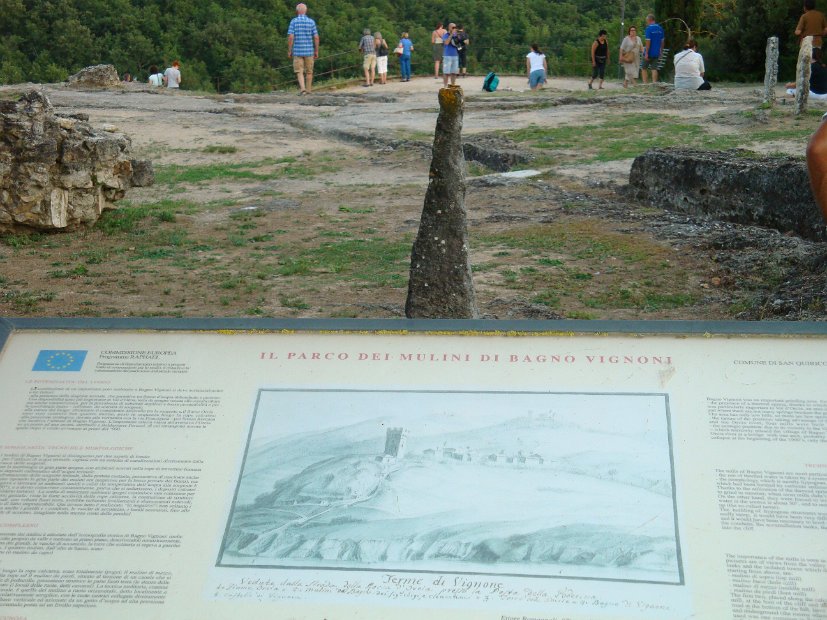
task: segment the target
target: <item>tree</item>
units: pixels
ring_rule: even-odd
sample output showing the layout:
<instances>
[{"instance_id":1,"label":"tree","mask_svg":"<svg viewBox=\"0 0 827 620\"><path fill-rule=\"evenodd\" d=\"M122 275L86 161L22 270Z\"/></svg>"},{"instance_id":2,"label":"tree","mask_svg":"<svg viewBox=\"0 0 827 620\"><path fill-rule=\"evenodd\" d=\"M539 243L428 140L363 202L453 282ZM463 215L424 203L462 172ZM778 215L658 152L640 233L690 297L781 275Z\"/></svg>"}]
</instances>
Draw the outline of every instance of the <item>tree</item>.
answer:
<instances>
[{"instance_id":1,"label":"tree","mask_svg":"<svg viewBox=\"0 0 827 620\"><path fill-rule=\"evenodd\" d=\"M682 49L691 32L692 36L696 36L700 29L700 19L702 11L702 0L657 0L655 4L655 17L665 30L665 46L674 52Z\"/></svg>"}]
</instances>

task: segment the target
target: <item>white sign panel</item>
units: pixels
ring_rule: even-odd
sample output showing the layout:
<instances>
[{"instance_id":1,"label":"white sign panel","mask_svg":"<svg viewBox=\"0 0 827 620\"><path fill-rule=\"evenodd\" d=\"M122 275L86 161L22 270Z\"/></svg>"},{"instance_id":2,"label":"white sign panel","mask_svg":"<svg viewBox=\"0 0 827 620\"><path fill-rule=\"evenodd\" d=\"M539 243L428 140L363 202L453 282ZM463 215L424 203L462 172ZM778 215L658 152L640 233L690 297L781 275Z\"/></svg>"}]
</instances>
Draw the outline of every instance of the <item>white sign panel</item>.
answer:
<instances>
[{"instance_id":1,"label":"white sign panel","mask_svg":"<svg viewBox=\"0 0 827 620\"><path fill-rule=\"evenodd\" d=\"M510 620L719 618L821 620L827 617L827 354L824 337L437 333L102 331L12 331L0 357L0 620L147 618L455 619Z\"/></svg>"}]
</instances>

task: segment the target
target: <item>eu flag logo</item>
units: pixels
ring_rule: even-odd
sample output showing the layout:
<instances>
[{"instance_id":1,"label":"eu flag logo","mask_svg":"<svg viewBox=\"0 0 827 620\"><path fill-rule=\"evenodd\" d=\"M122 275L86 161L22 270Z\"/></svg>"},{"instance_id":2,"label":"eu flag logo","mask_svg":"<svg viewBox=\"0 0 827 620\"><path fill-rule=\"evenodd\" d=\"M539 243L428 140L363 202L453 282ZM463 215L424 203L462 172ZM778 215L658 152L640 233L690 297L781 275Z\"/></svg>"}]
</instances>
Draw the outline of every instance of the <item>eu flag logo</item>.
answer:
<instances>
[{"instance_id":1,"label":"eu flag logo","mask_svg":"<svg viewBox=\"0 0 827 620\"><path fill-rule=\"evenodd\" d=\"M38 355L32 369L34 371L80 371L83 365L87 352L86 350L41 350Z\"/></svg>"}]
</instances>

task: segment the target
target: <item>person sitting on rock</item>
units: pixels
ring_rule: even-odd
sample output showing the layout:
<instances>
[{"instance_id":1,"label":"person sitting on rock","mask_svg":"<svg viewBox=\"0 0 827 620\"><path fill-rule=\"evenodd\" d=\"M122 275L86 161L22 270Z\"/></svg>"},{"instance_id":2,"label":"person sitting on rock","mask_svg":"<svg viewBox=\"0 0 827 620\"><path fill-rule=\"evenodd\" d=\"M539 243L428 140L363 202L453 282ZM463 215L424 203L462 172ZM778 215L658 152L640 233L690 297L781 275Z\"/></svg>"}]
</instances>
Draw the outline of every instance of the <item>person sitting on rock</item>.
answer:
<instances>
[{"instance_id":1,"label":"person sitting on rock","mask_svg":"<svg viewBox=\"0 0 827 620\"><path fill-rule=\"evenodd\" d=\"M150 68L150 74L148 79L148 83L150 86L159 87L163 86L163 79L164 75L161 73L156 65L152 65Z\"/></svg>"},{"instance_id":2,"label":"person sitting on rock","mask_svg":"<svg viewBox=\"0 0 827 620\"><path fill-rule=\"evenodd\" d=\"M166 69L163 75L163 81L167 88L172 89L179 89L182 80L179 61L175 60L172 64L172 66Z\"/></svg>"},{"instance_id":3,"label":"person sitting on rock","mask_svg":"<svg viewBox=\"0 0 827 620\"><path fill-rule=\"evenodd\" d=\"M675 70L674 83L675 89L705 90L711 90L711 85L705 78L705 68L702 55L697 52L697 42L693 39L689 39L685 45L683 51L676 54L673 60Z\"/></svg>"},{"instance_id":4,"label":"person sitting on rock","mask_svg":"<svg viewBox=\"0 0 827 620\"><path fill-rule=\"evenodd\" d=\"M827 68L822 64L823 56L822 49L813 47L812 53L809 95L813 100L827 100ZM790 82L785 85L787 94L794 97L796 93L796 82Z\"/></svg>"}]
</instances>

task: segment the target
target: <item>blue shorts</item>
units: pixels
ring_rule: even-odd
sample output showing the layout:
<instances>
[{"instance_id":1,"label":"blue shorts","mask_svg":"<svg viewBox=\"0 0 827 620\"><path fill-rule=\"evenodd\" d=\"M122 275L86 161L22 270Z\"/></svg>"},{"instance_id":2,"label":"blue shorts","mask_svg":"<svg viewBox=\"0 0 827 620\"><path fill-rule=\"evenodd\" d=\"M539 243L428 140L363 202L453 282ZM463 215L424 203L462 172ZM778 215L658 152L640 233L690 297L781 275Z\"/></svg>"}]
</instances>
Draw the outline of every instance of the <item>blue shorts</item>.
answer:
<instances>
[{"instance_id":1,"label":"blue shorts","mask_svg":"<svg viewBox=\"0 0 827 620\"><path fill-rule=\"evenodd\" d=\"M458 56L443 56L443 74L459 74L459 60Z\"/></svg>"},{"instance_id":2,"label":"blue shorts","mask_svg":"<svg viewBox=\"0 0 827 620\"><path fill-rule=\"evenodd\" d=\"M546 72L542 69L537 69L539 70L532 71L529 76L529 84L531 88L546 83Z\"/></svg>"}]
</instances>

